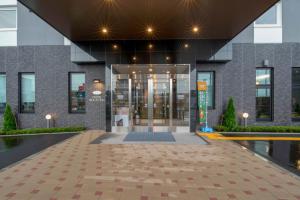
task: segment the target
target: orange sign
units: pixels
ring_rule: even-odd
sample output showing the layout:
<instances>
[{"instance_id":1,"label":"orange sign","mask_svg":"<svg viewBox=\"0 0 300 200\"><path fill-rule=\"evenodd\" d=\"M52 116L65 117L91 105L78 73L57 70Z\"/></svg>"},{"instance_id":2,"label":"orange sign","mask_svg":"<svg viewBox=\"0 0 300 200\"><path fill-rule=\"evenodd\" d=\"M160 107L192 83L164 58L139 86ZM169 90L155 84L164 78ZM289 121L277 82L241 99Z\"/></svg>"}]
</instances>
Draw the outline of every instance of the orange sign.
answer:
<instances>
[{"instance_id":1,"label":"orange sign","mask_svg":"<svg viewBox=\"0 0 300 200\"><path fill-rule=\"evenodd\" d=\"M199 81L197 82L198 90L199 91L207 91L207 83L204 81Z\"/></svg>"}]
</instances>

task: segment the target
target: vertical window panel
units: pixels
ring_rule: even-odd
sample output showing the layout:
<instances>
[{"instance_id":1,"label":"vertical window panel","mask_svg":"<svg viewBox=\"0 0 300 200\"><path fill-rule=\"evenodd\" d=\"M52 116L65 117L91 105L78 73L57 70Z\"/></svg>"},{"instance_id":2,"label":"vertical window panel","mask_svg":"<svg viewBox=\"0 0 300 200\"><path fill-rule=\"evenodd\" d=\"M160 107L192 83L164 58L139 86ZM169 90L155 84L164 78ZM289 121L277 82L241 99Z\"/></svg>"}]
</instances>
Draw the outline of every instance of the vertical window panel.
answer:
<instances>
[{"instance_id":1,"label":"vertical window panel","mask_svg":"<svg viewBox=\"0 0 300 200\"><path fill-rule=\"evenodd\" d=\"M272 69L268 68L269 69L261 68L256 70L256 119L259 121L271 121L273 117L273 97L272 93L273 89L272 82Z\"/></svg>"},{"instance_id":2,"label":"vertical window panel","mask_svg":"<svg viewBox=\"0 0 300 200\"><path fill-rule=\"evenodd\" d=\"M85 113L86 111L86 88L85 77L85 73L70 73L69 76L69 112L72 113Z\"/></svg>"},{"instance_id":3,"label":"vertical window panel","mask_svg":"<svg viewBox=\"0 0 300 200\"><path fill-rule=\"evenodd\" d=\"M0 111L2 114L5 110L6 102L6 74L2 73L2 75L0 72Z\"/></svg>"},{"instance_id":4,"label":"vertical window panel","mask_svg":"<svg viewBox=\"0 0 300 200\"><path fill-rule=\"evenodd\" d=\"M292 119L296 121L300 121L300 68L293 68L292 71Z\"/></svg>"},{"instance_id":5,"label":"vertical window panel","mask_svg":"<svg viewBox=\"0 0 300 200\"><path fill-rule=\"evenodd\" d=\"M20 112L23 113L34 113L35 111L35 74L33 73L21 73L20 76L20 91Z\"/></svg>"},{"instance_id":6,"label":"vertical window panel","mask_svg":"<svg viewBox=\"0 0 300 200\"><path fill-rule=\"evenodd\" d=\"M17 13L16 8L12 7L13 8L7 7L9 8L1 8L0 6L0 30L3 29L16 29L17 27Z\"/></svg>"}]
</instances>

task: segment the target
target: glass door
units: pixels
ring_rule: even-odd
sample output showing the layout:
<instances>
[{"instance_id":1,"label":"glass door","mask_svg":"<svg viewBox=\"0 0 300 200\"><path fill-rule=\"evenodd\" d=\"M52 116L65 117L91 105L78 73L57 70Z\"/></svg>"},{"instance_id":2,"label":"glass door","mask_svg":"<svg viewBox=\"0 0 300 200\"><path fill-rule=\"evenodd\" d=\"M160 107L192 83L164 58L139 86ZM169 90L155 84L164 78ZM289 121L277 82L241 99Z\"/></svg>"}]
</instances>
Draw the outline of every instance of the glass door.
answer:
<instances>
[{"instance_id":1,"label":"glass door","mask_svg":"<svg viewBox=\"0 0 300 200\"><path fill-rule=\"evenodd\" d=\"M152 80L152 84L153 84L152 88L153 102L153 119L152 117L153 122L153 126L169 126L170 124L170 117L171 105L170 101L171 99L170 84L170 80L169 75L161 74L154 74Z\"/></svg>"}]
</instances>

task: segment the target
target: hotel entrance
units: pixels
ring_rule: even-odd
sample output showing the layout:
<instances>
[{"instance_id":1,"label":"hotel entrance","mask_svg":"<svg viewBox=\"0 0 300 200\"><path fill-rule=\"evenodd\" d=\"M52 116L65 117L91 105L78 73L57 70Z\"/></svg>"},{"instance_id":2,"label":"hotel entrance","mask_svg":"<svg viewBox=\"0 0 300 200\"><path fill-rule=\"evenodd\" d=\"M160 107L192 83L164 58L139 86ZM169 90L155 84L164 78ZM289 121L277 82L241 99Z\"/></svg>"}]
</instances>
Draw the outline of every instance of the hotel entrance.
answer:
<instances>
[{"instance_id":1,"label":"hotel entrance","mask_svg":"<svg viewBox=\"0 0 300 200\"><path fill-rule=\"evenodd\" d=\"M189 103L190 99L189 84L190 82L189 65L112 65L112 132L189 132L190 118L190 110Z\"/></svg>"}]
</instances>

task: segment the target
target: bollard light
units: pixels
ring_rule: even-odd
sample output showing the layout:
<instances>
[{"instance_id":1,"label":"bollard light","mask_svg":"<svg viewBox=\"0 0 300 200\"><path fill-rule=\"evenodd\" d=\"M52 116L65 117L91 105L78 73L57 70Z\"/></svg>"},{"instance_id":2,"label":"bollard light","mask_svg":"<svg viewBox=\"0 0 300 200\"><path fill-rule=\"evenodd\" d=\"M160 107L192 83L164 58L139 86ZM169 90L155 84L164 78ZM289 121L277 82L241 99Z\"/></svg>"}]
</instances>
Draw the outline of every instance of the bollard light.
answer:
<instances>
[{"instance_id":1,"label":"bollard light","mask_svg":"<svg viewBox=\"0 0 300 200\"><path fill-rule=\"evenodd\" d=\"M243 115L242 115L244 119L244 126L247 127L247 120L249 117L249 113L245 113L247 112L243 113Z\"/></svg>"},{"instance_id":2,"label":"bollard light","mask_svg":"<svg viewBox=\"0 0 300 200\"><path fill-rule=\"evenodd\" d=\"M47 114L45 117L47 121L47 128L50 128L50 121L52 118L51 114Z\"/></svg>"}]
</instances>

